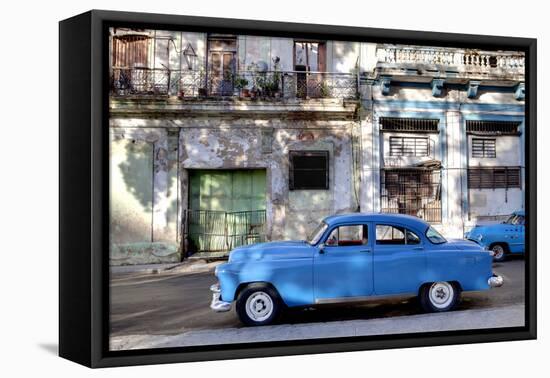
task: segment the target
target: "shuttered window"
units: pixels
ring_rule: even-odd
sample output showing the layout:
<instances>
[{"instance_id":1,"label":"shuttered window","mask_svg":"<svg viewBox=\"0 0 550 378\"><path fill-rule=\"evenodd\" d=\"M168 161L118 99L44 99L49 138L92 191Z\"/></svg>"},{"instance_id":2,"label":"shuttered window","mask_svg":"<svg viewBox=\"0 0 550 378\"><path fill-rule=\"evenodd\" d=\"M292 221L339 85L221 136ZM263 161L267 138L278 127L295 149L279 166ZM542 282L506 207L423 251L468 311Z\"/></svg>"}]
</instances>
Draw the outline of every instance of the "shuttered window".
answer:
<instances>
[{"instance_id":1,"label":"shuttered window","mask_svg":"<svg viewBox=\"0 0 550 378\"><path fill-rule=\"evenodd\" d=\"M329 187L329 170L328 166L329 156L329 151L289 151L289 190L310 189L316 189L327 190Z\"/></svg>"},{"instance_id":2,"label":"shuttered window","mask_svg":"<svg viewBox=\"0 0 550 378\"><path fill-rule=\"evenodd\" d=\"M148 67L148 55L150 40L149 36L141 35L124 35L122 36L115 36L113 39L112 51L113 67L120 68Z\"/></svg>"},{"instance_id":3,"label":"shuttered window","mask_svg":"<svg viewBox=\"0 0 550 378\"><path fill-rule=\"evenodd\" d=\"M438 127L439 119L407 118L383 117L380 120L381 131L394 131L407 132L430 133L438 133Z\"/></svg>"},{"instance_id":4,"label":"shuttered window","mask_svg":"<svg viewBox=\"0 0 550 378\"><path fill-rule=\"evenodd\" d=\"M496 158L496 139L486 139L472 138L472 147L471 149L472 153L472 157L477 158Z\"/></svg>"},{"instance_id":5,"label":"shuttered window","mask_svg":"<svg viewBox=\"0 0 550 378\"><path fill-rule=\"evenodd\" d=\"M521 172L519 167L485 167L481 168L468 168L468 187L471 189L487 189L510 188L521 188Z\"/></svg>"},{"instance_id":6,"label":"shuttered window","mask_svg":"<svg viewBox=\"0 0 550 378\"><path fill-rule=\"evenodd\" d=\"M429 156L429 139L420 137L390 137L390 156L411 156L418 157Z\"/></svg>"}]
</instances>

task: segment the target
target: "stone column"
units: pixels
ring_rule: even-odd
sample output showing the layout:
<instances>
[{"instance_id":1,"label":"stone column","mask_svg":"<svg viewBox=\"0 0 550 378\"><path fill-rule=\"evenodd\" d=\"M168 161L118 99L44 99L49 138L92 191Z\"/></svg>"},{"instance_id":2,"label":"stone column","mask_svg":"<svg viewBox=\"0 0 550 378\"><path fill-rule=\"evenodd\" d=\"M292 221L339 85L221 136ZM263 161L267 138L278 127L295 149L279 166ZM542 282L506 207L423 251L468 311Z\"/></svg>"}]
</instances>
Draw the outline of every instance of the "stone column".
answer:
<instances>
[{"instance_id":1,"label":"stone column","mask_svg":"<svg viewBox=\"0 0 550 378\"><path fill-rule=\"evenodd\" d=\"M443 211L444 217L443 222L445 235L456 238L463 238L463 174L464 170L463 163L463 155L464 151L463 146L465 142L465 136L462 130L461 113L458 111L451 110L446 112L446 124L445 137L441 142L446 144L446 163L443 165L447 175L442 175L442 187L446 188L442 192L446 197L446 201L442 199L442 205L447 207Z\"/></svg>"}]
</instances>

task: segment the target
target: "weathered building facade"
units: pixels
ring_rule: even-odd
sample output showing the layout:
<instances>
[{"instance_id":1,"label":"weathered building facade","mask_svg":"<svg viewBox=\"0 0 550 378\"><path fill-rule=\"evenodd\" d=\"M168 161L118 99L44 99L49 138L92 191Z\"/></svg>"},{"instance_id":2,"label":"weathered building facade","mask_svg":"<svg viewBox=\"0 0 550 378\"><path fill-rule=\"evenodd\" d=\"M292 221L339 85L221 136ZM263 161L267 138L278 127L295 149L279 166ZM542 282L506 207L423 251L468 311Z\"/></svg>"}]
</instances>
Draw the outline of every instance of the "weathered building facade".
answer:
<instances>
[{"instance_id":1,"label":"weathered building facade","mask_svg":"<svg viewBox=\"0 0 550 378\"><path fill-rule=\"evenodd\" d=\"M187 256L224 256L231 247L265 240L304 239L324 216L336 213L360 211L400 212L420 216L440 228L449 236L458 237L480 217L495 217L523 208L524 149L524 57L520 53L479 51L335 41L318 41L284 38L143 30L111 29L110 161L111 165L111 264L126 264L179 261Z\"/></svg>"}]
</instances>

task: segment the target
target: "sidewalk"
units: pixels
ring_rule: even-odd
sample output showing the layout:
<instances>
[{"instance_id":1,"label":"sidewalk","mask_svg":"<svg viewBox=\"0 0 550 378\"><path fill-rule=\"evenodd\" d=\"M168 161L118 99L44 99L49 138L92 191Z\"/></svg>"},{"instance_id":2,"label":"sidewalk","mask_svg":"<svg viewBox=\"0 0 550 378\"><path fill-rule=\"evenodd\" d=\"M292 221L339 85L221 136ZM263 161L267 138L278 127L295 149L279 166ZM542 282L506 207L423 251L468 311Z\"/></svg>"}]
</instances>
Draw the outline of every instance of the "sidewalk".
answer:
<instances>
[{"instance_id":1,"label":"sidewalk","mask_svg":"<svg viewBox=\"0 0 550 378\"><path fill-rule=\"evenodd\" d=\"M223 261L208 262L202 259L197 259L195 260L187 260L178 263L160 264L129 265L115 266L110 266L110 271L112 275L141 274L166 274L185 273L202 272L212 270L219 264L223 263Z\"/></svg>"},{"instance_id":2,"label":"sidewalk","mask_svg":"<svg viewBox=\"0 0 550 378\"><path fill-rule=\"evenodd\" d=\"M227 329L190 331L175 335L131 335L110 338L110 350L119 350L170 347L238 343L292 340L339 337L381 335L454 330L462 330L524 326L525 305L513 305L504 307L425 314L366 320L351 320L320 323L286 324L258 327L226 328Z\"/></svg>"}]
</instances>

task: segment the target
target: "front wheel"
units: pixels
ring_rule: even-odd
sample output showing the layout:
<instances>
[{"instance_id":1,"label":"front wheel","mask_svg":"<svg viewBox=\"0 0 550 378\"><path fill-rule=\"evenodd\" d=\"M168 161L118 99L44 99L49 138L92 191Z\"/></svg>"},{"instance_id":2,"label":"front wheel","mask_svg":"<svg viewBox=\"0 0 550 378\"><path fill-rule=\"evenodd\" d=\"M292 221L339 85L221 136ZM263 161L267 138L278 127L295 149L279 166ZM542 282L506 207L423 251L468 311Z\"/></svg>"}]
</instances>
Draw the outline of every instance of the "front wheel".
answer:
<instances>
[{"instance_id":1,"label":"front wheel","mask_svg":"<svg viewBox=\"0 0 550 378\"><path fill-rule=\"evenodd\" d=\"M420 293L420 302L424 310L428 312L441 312L448 311L454 308L458 302L460 297L460 291L459 286L449 282L434 282L423 287Z\"/></svg>"},{"instance_id":2,"label":"front wheel","mask_svg":"<svg viewBox=\"0 0 550 378\"><path fill-rule=\"evenodd\" d=\"M281 302L277 293L273 288L268 285L262 284L252 284L243 289L239 295L236 304L236 311L242 323L246 325L253 326L266 325L272 323L279 315L281 308Z\"/></svg>"},{"instance_id":3,"label":"front wheel","mask_svg":"<svg viewBox=\"0 0 550 378\"><path fill-rule=\"evenodd\" d=\"M499 244L496 244L491 247L491 249L493 253L493 261L497 262L501 262L505 260L506 256L506 251L503 245Z\"/></svg>"}]
</instances>

